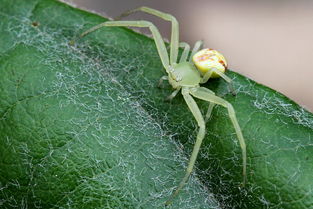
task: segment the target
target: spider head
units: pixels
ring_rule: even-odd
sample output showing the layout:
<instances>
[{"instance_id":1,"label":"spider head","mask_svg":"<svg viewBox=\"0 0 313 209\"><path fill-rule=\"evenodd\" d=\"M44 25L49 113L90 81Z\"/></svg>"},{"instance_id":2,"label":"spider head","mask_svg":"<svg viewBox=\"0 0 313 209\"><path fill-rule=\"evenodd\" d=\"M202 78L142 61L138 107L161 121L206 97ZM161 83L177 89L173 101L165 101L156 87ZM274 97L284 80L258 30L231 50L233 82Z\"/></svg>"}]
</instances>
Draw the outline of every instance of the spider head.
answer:
<instances>
[{"instance_id":1,"label":"spider head","mask_svg":"<svg viewBox=\"0 0 313 209\"><path fill-rule=\"evenodd\" d=\"M213 68L214 68L224 73L227 68L227 62L223 55L222 54L215 50L206 48L207 49L203 49L194 54L193 58L192 58L195 65L202 74L206 74L205 73ZM213 72L212 77L215 78L219 77L220 76Z\"/></svg>"}]
</instances>

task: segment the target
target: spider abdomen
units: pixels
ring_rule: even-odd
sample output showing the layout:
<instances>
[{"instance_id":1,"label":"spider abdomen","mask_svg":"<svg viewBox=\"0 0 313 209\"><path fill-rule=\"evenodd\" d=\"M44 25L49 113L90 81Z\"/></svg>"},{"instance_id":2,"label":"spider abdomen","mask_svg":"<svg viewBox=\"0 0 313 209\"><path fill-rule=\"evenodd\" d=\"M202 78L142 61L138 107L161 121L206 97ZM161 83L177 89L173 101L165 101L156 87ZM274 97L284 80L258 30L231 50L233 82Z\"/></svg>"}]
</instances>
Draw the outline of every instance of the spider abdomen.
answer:
<instances>
[{"instance_id":1,"label":"spider abdomen","mask_svg":"<svg viewBox=\"0 0 313 209\"><path fill-rule=\"evenodd\" d=\"M206 48L199 51L195 54L194 55L192 59L197 68L204 74L213 68L217 69L218 70L223 73L224 73L227 67L227 62L223 55L219 52L215 50ZM211 77L215 78L220 76L214 72Z\"/></svg>"}]
</instances>

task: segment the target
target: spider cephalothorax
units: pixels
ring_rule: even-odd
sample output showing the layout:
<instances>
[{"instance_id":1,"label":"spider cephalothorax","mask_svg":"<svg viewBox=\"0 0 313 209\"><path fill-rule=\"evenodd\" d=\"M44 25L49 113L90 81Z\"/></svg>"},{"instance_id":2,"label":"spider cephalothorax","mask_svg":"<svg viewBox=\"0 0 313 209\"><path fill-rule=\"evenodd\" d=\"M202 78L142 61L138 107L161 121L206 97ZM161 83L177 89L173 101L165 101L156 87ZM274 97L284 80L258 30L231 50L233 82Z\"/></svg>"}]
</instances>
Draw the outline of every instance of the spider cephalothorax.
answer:
<instances>
[{"instance_id":1,"label":"spider cephalothorax","mask_svg":"<svg viewBox=\"0 0 313 209\"><path fill-rule=\"evenodd\" d=\"M88 30L80 35L80 38L104 26L123 26L146 27L151 30L161 61L167 74L161 78L159 84L167 79L175 90L167 99L172 100L180 90L186 103L198 124L199 128L196 141L186 170L186 174L170 198L166 203L167 205L171 203L173 198L177 195L187 181L193 169L202 141L205 135L205 123L210 116L212 110L215 104L221 105L227 108L229 116L236 132L242 152L243 170L243 184L245 183L246 175L246 147L244 139L233 108L231 104L220 97L216 96L214 92L206 88L200 86L200 84L205 83L211 78L216 77L221 77L228 82L233 94L235 92L232 86L232 80L224 74L227 67L227 63L223 55L215 50L209 49L201 49L203 44L202 41L197 41L190 55L189 54L190 46L184 42L179 42L179 27L176 18L169 14L165 13L146 7L142 7L125 12L118 19L135 12L140 11L157 16L172 23L172 30L170 46L170 53L167 52L163 39L158 30L151 22L141 20L137 21L108 21L98 25ZM206 116L204 118L193 97L210 102ZM177 61L179 47L185 48L178 62Z\"/></svg>"}]
</instances>

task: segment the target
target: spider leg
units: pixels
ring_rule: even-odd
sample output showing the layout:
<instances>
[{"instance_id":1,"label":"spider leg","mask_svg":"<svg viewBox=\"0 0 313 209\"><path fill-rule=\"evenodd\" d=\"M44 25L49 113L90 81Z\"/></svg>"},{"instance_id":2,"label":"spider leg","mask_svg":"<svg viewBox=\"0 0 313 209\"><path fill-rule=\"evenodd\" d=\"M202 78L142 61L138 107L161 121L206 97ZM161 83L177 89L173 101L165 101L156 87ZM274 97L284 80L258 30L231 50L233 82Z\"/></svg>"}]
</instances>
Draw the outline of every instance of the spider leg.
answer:
<instances>
[{"instance_id":1,"label":"spider leg","mask_svg":"<svg viewBox=\"0 0 313 209\"><path fill-rule=\"evenodd\" d=\"M169 59L167 51L163 40L156 26L151 23L152 22L144 21L108 21L103 23L102 23L91 28L80 35L80 39L81 38L90 33L102 27L107 26L124 26L129 27L127 26L140 27L146 27L150 29L152 33L158 52L163 65L167 73L170 74L175 80L175 76L173 75L169 65Z\"/></svg>"},{"instance_id":2,"label":"spider leg","mask_svg":"<svg viewBox=\"0 0 313 209\"><path fill-rule=\"evenodd\" d=\"M167 101L171 101L177 94L180 90L182 88L177 88L173 93L172 91L172 95L171 93L168 97L167 96L165 100Z\"/></svg>"},{"instance_id":3,"label":"spider leg","mask_svg":"<svg viewBox=\"0 0 313 209\"><path fill-rule=\"evenodd\" d=\"M185 42L180 42L179 45L179 47L183 47L184 49L184 50L180 58L179 63L184 62L187 60L189 54L190 48L189 44Z\"/></svg>"},{"instance_id":4,"label":"spider leg","mask_svg":"<svg viewBox=\"0 0 313 209\"><path fill-rule=\"evenodd\" d=\"M136 12L140 11L159 17L167 21L170 21L172 24L171 43L170 44L170 64L173 64L177 62L178 51L179 41L179 26L178 22L175 17L169 14L150 8L146 7L140 7L135 9L127 11L123 13L114 20L118 20L131 14Z\"/></svg>"},{"instance_id":5,"label":"spider leg","mask_svg":"<svg viewBox=\"0 0 313 209\"><path fill-rule=\"evenodd\" d=\"M202 84L207 82L211 77L214 71L212 70L210 70L206 72L203 76L200 82Z\"/></svg>"},{"instance_id":6,"label":"spider leg","mask_svg":"<svg viewBox=\"0 0 313 209\"><path fill-rule=\"evenodd\" d=\"M202 49L203 45L203 41L201 40L200 40L196 42L190 56L189 61L190 62L192 62L192 57L193 57L195 53L201 49Z\"/></svg>"},{"instance_id":7,"label":"spider leg","mask_svg":"<svg viewBox=\"0 0 313 209\"><path fill-rule=\"evenodd\" d=\"M163 81L168 80L168 76L162 76L159 81L158 86L158 88L161 88L163 83Z\"/></svg>"},{"instance_id":8,"label":"spider leg","mask_svg":"<svg viewBox=\"0 0 313 209\"><path fill-rule=\"evenodd\" d=\"M209 93L206 88L202 87L198 87L200 88L194 88L190 90L190 94L195 97L200 99L214 103L225 107L228 111L228 113L238 138L239 143L242 150L243 171L243 186L245 185L246 179L246 166L247 162L246 155L246 146L245 141L242 134L241 129L238 123L233 106L230 103L223 99L219 97Z\"/></svg>"},{"instance_id":9,"label":"spider leg","mask_svg":"<svg viewBox=\"0 0 313 209\"><path fill-rule=\"evenodd\" d=\"M215 105L214 103L210 102L209 101L209 106L205 117L205 121L206 123L209 119L211 115L213 109ZM203 88L203 90L210 94L216 95L215 94L212 90L205 88Z\"/></svg>"},{"instance_id":10,"label":"spider leg","mask_svg":"<svg viewBox=\"0 0 313 209\"><path fill-rule=\"evenodd\" d=\"M210 102L207 112L205 118L205 122L206 122L210 119L211 115L212 112L215 105L214 103Z\"/></svg>"},{"instance_id":11,"label":"spider leg","mask_svg":"<svg viewBox=\"0 0 313 209\"><path fill-rule=\"evenodd\" d=\"M232 79L227 76L222 72L216 69L217 68L212 68L211 70L206 72L202 78L201 82L199 83L205 83L209 80L213 73L216 73L217 74L227 82L228 82L229 86L229 88L230 92L234 95L236 94L235 91L233 84L233 83Z\"/></svg>"},{"instance_id":12,"label":"spider leg","mask_svg":"<svg viewBox=\"0 0 313 209\"><path fill-rule=\"evenodd\" d=\"M198 124L199 128L196 141L190 158L186 171L185 175L174 192L166 203L166 205L172 204L171 203L173 199L180 191L183 187L187 181L192 171L201 145L204 137L205 135L205 123L202 115L199 108L195 101L190 95L189 88L187 87L183 87L182 92L182 94L189 108L196 120Z\"/></svg>"}]
</instances>

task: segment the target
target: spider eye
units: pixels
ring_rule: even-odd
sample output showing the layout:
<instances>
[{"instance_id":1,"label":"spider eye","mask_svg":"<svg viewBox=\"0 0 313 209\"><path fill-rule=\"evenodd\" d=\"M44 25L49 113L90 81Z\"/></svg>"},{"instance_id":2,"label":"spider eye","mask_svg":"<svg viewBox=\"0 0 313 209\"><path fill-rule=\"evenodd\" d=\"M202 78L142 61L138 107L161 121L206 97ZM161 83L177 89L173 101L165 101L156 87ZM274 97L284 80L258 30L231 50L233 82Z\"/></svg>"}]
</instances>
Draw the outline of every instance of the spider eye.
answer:
<instances>
[{"instance_id":1,"label":"spider eye","mask_svg":"<svg viewBox=\"0 0 313 209\"><path fill-rule=\"evenodd\" d=\"M224 73L227 67L227 62L223 55L217 51L215 50L206 48L199 51L193 56L193 61L196 66L202 73L206 73L208 71L213 68L215 68L220 71ZM213 77L219 77L217 74L213 73L212 76Z\"/></svg>"}]
</instances>

